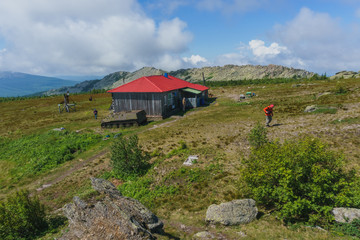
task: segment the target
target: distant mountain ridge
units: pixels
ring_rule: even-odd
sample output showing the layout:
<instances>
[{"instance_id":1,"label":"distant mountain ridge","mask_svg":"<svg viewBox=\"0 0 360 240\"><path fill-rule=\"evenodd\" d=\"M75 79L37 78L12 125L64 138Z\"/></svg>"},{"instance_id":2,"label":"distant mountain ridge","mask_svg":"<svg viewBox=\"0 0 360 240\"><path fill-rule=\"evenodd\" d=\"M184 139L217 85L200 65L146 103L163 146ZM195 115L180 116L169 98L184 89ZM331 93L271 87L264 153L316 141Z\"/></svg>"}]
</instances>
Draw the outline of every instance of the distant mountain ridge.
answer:
<instances>
[{"instance_id":1,"label":"distant mountain ridge","mask_svg":"<svg viewBox=\"0 0 360 240\"><path fill-rule=\"evenodd\" d=\"M315 75L315 73L300 69L296 69L273 64L265 66L256 65L245 65L241 66L235 65L226 65L222 67L217 66L213 67L193 68L176 70L168 72L170 75L192 82L203 81L202 72L207 81L220 81L252 79L273 78L309 78ZM47 95L61 94L69 91L70 93L87 92L96 89L111 89L132 81L143 76L156 75L162 75L167 71L150 67L144 67L136 71L132 72L121 71L112 73L99 80L95 80L82 82L71 87L67 87L56 89L41 93Z\"/></svg>"},{"instance_id":2,"label":"distant mountain ridge","mask_svg":"<svg viewBox=\"0 0 360 240\"><path fill-rule=\"evenodd\" d=\"M0 72L0 97L8 97L29 95L38 92L46 91L50 89L59 88L65 86L70 86L74 85L77 81L65 80L58 78L27 74L18 72L2 71L4 72Z\"/></svg>"}]
</instances>

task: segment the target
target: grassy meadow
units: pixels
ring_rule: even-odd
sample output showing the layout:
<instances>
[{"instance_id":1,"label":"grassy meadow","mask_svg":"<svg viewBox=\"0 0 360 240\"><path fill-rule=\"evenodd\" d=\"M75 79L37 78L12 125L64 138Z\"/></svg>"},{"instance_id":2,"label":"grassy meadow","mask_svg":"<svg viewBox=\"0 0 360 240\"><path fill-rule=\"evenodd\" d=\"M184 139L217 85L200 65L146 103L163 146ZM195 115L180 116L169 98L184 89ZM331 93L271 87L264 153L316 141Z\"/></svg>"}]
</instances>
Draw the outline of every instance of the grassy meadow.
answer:
<instances>
[{"instance_id":1,"label":"grassy meadow","mask_svg":"<svg viewBox=\"0 0 360 240\"><path fill-rule=\"evenodd\" d=\"M0 126L0 167L2 171L0 178L0 199L4 199L10 194L20 189L28 189L46 205L48 214L54 214L65 204L71 201L74 196L79 196L84 199L95 198L97 194L91 188L89 178L93 176L106 178L115 184L124 195L135 198L148 207L164 221L165 235L157 235L158 239L191 239L195 233L207 230L214 234L220 239L250 239L353 239L352 237L308 226L285 226L273 212L258 206L260 213L258 219L247 225L229 227L207 225L204 220L208 206L240 198L249 198L248 192L243 189L243 180L240 173L240 166L243 159L248 157L251 149L248 139L249 132L258 122L265 124L263 108L271 104L275 104L272 128L267 128L269 139L275 141L295 140L306 136L319 139L328 145L330 149L345 156L345 168L354 168L358 175L360 167L360 79L355 79L326 80L292 80L288 83L269 83L263 82L256 84L212 87L209 92L213 97L210 106L189 110L185 114L158 121L153 121L144 126L118 129L101 129L99 121L109 113L111 95L106 93L92 94L93 101L89 101L90 94L70 95L70 101L76 103L76 112L59 113L57 104L64 100L61 96L0 102L0 106L2 110ZM151 169L143 176L126 181L114 178L111 172L110 159L110 146L117 133L124 135L137 134L142 148L151 155ZM183 163L189 155L198 155L199 159L192 167L184 166ZM65 225L40 239L52 239L61 235L61 230L67 230ZM239 100L239 95L250 91L256 93L255 97ZM319 109L311 113L305 113L304 109L311 105L316 105ZM95 107L98 111L98 119L94 120L93 111ZM62 127L66 130L60 132L52 130Z\"/></svg>"}]
</instances>

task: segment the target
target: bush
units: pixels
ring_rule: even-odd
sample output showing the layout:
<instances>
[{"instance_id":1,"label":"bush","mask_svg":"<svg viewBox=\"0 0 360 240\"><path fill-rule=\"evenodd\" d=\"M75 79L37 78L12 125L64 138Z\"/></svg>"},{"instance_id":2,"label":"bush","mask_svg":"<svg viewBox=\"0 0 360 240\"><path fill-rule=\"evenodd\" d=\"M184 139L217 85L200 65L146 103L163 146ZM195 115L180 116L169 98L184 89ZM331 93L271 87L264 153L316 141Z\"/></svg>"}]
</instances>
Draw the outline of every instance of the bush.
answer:
<instances>
[{"instance_id":1,"label":"bush","mask_svg":"<svg viewBox=\"0 0 360 240\"><path fill-rule=\"evenodd\" d=\"M118 137L114 142L111 147L111 162L113 169L114 174L118 177L125 179L129 177L139 176L143 174L147 171L150 166L149 162L150 158L149 154L142 151L138 143L138 139L137 135L133 135L127 139L122 137Z\"/></svg>"},{"instance_id":2,"label":"bush","mask_svg":"<svg viewBox=\"0 0 360 240\"><path fill-rule=\"evenodd\" d=\"M336 232L340 235L341 234L343 234L358 237L356 238L360 238L360 219L355 219L350 223L336 223L333 229Z\"/></svg>"},{"instance_id":3,"label":"bush","mask_svg":"<svg viewBox=\"0 0 360 240\"><path fill-rule=\"evenodd\" d=\"M339 83L337 83L335 89L333 91L334 93L339 95L344 94L346 94L348 91L344 85Z\"/></svg>"},{"instance_id":4,"label":"bush","mask_svg":"<svg viewBox=\"0 0 360 240\"><path fill-rule=\"evenodd\" d=\"M46 230L48 226L47 222L45 218L45 213L44 206L39 202L38 198L29 198L29 191L20 191L15 194L9 197L8 197L6 201L0 203L0 238L8 240L17 239L33 239L42 232Z\"/></svg>"},{"instance_id":5,"label":"bush","mask_svg":"<svg viewBox=\"0 0 360 240\"><path fill-rule=\"evenodd\" d=\"M355 181L355 171L345 172L343 169L343 156L336 154L328 149L328 147L317 139L305 138L298 141L288 141L282 144L278 142L262 144L261 148L253 148L251 156L243 161L242 174L247 185L255 200L269 209L279 210L281 220L292 223L299 221L303 221L312 224L320 224L330 222L333 218L330 214L331 208L359 205L359 196L352 188L356 186Z\"/></svg>"},{"instance_id":6,"label":"bush","mask_svg":"<svg viewBox=\"0 0 360 240\"><path fill-rule=\"evenodd\" d=\"M267 131L265 127L263 126L258 122L257 122L256 126L251 130L249 135L248 138L250 145L255 148L258 148L267 143L268 143L267 135Z\"/></svg>"}]
</instances>

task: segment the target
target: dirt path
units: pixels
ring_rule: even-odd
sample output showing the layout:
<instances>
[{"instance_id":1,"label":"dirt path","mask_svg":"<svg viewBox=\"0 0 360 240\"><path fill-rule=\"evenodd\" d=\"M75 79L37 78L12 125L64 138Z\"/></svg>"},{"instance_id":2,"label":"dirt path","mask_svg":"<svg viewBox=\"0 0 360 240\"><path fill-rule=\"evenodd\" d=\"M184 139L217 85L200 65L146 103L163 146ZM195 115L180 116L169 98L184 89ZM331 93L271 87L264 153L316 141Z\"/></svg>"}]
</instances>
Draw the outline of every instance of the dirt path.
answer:
<instances>
[{"instance_id":1,"label":"dirt path","mask_svg":"<svg viewBox=\"0 0 360 240\"><path fill-rule=\"evenodd\" d=\"M46 183L42 184L41 187L37 188L37 192L40 192L47 188L48 188L57 183L60 182L70 175L75 172L97 159L102 157L109 152L107 151L109 150L105 150L85 160L78 163L77 163L69 169L64 172L60 172L62 173L54 179L50 181L45 180ZM168 122L163 123L155 125L150 128L140 132L139 133L152 130L158 128L163 127L172 123L173 123L182 118L183 117L174 117L174 119Z\"/></svg>"},{"instance_id":2,"label":"dirt path","mask_svg":"<svg viewBox=\"0 0 360 240\"><path fill-rule=\"evenodd\" d=\"M61 181L73 173L82 168L87 164L95 160L96 159L100 158L106 154L107 152L108 154L108 150L105 150L93 156L86 160L80 162L76 164L71 168L66 171L61 173L61 175L50 181L44 184L39 188L35 189L39 192Z\"/></svg>"}]
</instances>

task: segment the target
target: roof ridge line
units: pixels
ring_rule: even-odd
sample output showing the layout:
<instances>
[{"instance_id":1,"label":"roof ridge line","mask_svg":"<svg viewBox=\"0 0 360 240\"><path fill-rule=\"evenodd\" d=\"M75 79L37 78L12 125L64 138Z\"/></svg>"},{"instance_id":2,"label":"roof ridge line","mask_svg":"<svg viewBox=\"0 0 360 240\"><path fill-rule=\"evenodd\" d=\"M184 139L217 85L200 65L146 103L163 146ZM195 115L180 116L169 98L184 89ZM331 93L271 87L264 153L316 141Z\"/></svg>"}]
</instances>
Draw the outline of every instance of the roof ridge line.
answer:
<instances>
[{"instance_id":1,"label":"roof ridge line","mask_svg":"<svg viewBox=\"0 0 360 240\"><path fill-rule=\"evenodd\" d=\"M165 92L155 84L146 76L143 77L154 86L161 92ZM162 76L161 74L160 76Z\"/></svg>"}]
</instances>

